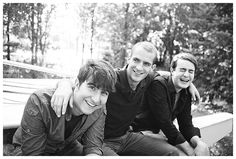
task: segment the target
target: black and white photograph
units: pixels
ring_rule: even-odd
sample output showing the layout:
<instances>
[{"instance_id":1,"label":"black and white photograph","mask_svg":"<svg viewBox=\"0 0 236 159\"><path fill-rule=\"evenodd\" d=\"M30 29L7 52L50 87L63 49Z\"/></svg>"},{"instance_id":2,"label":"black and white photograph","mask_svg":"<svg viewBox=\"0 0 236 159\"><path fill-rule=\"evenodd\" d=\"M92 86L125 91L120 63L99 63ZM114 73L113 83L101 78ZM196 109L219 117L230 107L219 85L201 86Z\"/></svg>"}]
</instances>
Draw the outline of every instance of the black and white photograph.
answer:
<instances>
[{"instance_id":1,"label":"black and white photograph","mask_svg":"<svg viewBox=\"0 0 236 159\"><path fill-rule=\"evenodd\" d=\"M1 95L2 129L2 156L152 156L234 156L233 139L234 115L233 100L233 31L234 3L221 1L197 2L188 2L129 1L111 2L87 1L49 1L16 2L6 1L1 2L2 15L2 32L1 37L2 45L2 91Z\"/></svg>"}]
</instances>

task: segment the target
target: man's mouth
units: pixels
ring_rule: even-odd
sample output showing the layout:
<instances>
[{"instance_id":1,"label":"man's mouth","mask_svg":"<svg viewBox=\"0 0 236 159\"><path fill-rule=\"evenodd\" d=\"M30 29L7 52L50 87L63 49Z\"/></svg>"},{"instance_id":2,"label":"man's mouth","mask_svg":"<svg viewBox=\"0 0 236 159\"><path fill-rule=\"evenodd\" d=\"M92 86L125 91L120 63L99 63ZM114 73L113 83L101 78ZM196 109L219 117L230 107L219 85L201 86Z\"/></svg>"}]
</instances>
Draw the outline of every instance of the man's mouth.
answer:
<instances>
[{"instance_id":1,"label":"man's mouth","mask_svg":"<svg viewBox=\"0 0 236 159\"><path fill-rule=\"evenodd\" d=\"M144 73L140 72L139 72L135 70L133 70L134 73L140 76L141 75Z\"/></svg>"},{"instance_id":2,"label":"man's mouth","mask_svg":"<svg viewBox=\"0 0 236 159\"><path fill-rule=\"evenodd\" d=\"M86 100L84 101L91 107L93 107L98 106Z\"/></svg>"},{"instance_id":3,"label":"man's mouth","mask_svg":"<svg viewBox=\"0 0 236 159\"><path fill-rule=\"evenodd\" d=\"M187 83L191 80L188 79L180 79L181 82Z\"/></svg>"}]
</instances>

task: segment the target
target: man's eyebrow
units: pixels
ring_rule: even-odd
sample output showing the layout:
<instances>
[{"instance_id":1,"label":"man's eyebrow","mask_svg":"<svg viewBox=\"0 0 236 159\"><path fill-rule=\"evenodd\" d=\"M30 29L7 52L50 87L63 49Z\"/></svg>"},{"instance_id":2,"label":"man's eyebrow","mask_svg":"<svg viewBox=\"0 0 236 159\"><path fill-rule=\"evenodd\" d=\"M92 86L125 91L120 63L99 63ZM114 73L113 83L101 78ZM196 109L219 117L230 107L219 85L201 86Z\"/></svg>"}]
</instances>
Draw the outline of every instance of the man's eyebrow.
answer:
<instances>
[{"instance_id":1,"label":"man's eyebrow","mask_svg":"<svg viewBox=\"0 0 236 159\"><path fill-rule=\"evenodd\" d=\"M95 83L91 82L87 82L88 85L94 85L95 87Z\"/></svg>"},{"instance_id":2,"label":"man's eyebrow","mask_svg":"<svg viewBox=\"0 0 236 159\"><path fill-rule=\"evenodd\" d=\"M95 87L96 84L94 82L90 81L86 81L87 85L94 85Z\"/></svg>"}]
</instances>

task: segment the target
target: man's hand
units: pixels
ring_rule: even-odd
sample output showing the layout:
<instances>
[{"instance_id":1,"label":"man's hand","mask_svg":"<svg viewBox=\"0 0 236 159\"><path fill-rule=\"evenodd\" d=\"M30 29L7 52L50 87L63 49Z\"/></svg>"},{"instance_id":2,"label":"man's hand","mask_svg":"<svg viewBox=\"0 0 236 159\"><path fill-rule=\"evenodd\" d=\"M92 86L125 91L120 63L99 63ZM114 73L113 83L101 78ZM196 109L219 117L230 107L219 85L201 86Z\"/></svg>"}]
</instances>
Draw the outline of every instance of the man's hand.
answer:
<instances>
[{"instance_id":1,"label":"man's hand","mask_svg":"<svg viewBox=\"0 0 236 159\"><path fill-rule=\"evenodd\" d=\"M99 156L101 155L95 154L88 154L85 156Z\"/></svg>"},{"instance_id":2,"label":"man's hand","mask_svg":"<svg viewBox=\"0 0 236 159\"><path fill-rule=\"evenodd\" d=\"M210 155L208 146L203 142L199 142L195 148L194 151L197 157L198 156L209 156Z\"/></svg>"},{"instance_id":3,"label":"man's hand","mask_svg":"<svg viewBox=\"0 0 236 159\"><path fill-rule=\"evenodd\" d=\"M196 156L208 156L210 155L209 150L209 149L206 143L205 143L197 136L193 136L190 141L191 141L192 145L196 148L194 148L194 153L195 151Z\"/></svg>"},{"instance_id":4,"label":"man's hand","mask_svg":"<svg viewBox=\"0 0 236 159\"><path fill-rule=\"evenodd\" d=\"M176 147L177 147L189 156L195 156L195 154L194 150L191 146L186 140L184 143L176 145Z\"/></svg>"},{"instance_id":5,"label":"man's hand","mask_svg":"<svg viewBox=\"0 0 236 159\"><path fill-rule=\"evenodd\" d=\"M57 116L60 117L62 113L62 115L64 115L66 111L68 103L69 103L71 107L73 107L72 92L73 92L72 87L72 83L68 80L62 80L57 84L57 88L52 97L51 101L51 105ZM69 102L70 100L70 104Z\"/></svg>"},{"instance_id":6,"label":"man's hand","mask_svg":"<svg viewBox=\"0 0 236 159\"><path fill-rule=\"evenodd\" d=\"M192 101L196 104L198 105L200 102L200 95L197 89L194 85L195 84L191 83L189 89L190 93L192 97Z\"/></svg>"}]
</instances>

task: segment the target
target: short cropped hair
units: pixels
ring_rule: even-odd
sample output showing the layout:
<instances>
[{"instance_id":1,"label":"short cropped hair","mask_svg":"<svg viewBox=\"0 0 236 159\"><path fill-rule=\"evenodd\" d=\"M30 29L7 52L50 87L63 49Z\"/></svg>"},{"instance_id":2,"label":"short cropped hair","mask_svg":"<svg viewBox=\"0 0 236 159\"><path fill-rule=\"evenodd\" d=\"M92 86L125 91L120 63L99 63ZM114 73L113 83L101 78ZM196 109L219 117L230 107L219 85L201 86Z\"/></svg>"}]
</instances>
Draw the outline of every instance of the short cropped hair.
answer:
<instances>
[{"instance_id":1,"label":"short cropped hair","mask_svg":"<svg viewBox=\"0 0 236 159\"><path fill-rule=\"evenodd\" d=\"M195 68L196 71L198 63L195 56L189 53L178 53L180 54L175 55L172 60L170 66L173 70L174 69L177 67L177 62L179 59L186 60L194 64Z\"/></svg>"},{"instance_id":2,"label":"short cropped hair","mask_svg":"<svg viewBox=\"0 0 236 159\"><path fill-rule=\"evenodd\" d=\"M86 64L80 68L77 78L79 80L79 84L81 84L87 80L89 79L97 88L110 92L113 92L115 89L115 85L117 80L117 76L115 71L111 64L103 60L88 60Z\"/></svg>"},{"instance_id":3,"label":"short cropped hair","mask_svg":"<svg viewBox=\"0 0 236 159\"><path fill-rule=\"evenodd\" d=\"M140 47L141 48L142 48L147 51L147 52L152 53L155 55L155 59L154 57L153 62L156 61L158 51L157 50L155 46L151 42L143 41L144 42L139 42L134 45L131 50L131 57L132 55L134 50Z\"/></svg>"}]
</instances>

